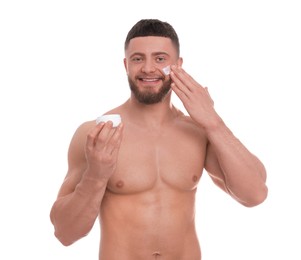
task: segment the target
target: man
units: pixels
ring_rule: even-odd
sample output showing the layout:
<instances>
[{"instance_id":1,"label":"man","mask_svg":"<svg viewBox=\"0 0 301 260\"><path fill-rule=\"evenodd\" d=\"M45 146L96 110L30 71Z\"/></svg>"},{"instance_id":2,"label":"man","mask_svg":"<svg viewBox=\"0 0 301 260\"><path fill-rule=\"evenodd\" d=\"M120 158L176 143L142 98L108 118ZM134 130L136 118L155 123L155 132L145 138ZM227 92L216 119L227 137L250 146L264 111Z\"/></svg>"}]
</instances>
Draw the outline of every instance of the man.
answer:
<instances>
[{"instance_id":1,"label":"man","mask_svg":"<svg viewBox=\"0 0 301 260\"><path fill-rule=\"evenodd\" d=\"M167 23L154 19L146 19L138 22L129 32L126 39L124 65L126 70L131 91L131 97L124 103L105 114L120 114L123 122L114 128L111 122L97 124L93 121L83 123L76 131L71 141L68 154L69 169L50 214L57 238L66 246L87 235L98 217L101 225L101 237L99 255L99 260L144 260L151 259L178 260L201 260L201 252L195 228L195 199L196 189L204 168L208 172L214 183L244 206L251 207L262 203L267 196L266 173L264 166L232 133L214 109L213 102L206 88L197 83L182 67L178 37L172 26ZM173 90L180 99L190 116L185 115L171 104L171 94ZM164 69L170 65L170 75L165 75Z\"/></svg>"}]
</instances>

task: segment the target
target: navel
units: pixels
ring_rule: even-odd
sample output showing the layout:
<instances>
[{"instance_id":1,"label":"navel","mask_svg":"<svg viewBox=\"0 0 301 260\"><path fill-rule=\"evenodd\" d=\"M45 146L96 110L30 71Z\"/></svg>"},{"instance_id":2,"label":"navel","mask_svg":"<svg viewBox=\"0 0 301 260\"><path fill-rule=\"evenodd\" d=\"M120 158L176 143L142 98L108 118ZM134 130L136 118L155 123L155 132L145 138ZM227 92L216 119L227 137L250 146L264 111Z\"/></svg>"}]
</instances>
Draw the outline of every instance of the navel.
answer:
<instances>
[{"instance_id":1,"label":"navel","mask_svg":"<svg viewBox=\"0 0 301 260\"><path fill-rule=\"evenodd\" d=\"M122 180L118 180L120 181L116 182L116 187L118 188L122 188L124 186L124 182Z\"/></svg>"},{"instance_id":2,"label":"navel","mask_svg":"<svg viewBox=\"0 0 301 260\"><path fill-rule=\"evenodd\" d=\"M161 256L160 252L155 252L151 255L156 259L157 259Z\"/></svg>"}]
</instances>

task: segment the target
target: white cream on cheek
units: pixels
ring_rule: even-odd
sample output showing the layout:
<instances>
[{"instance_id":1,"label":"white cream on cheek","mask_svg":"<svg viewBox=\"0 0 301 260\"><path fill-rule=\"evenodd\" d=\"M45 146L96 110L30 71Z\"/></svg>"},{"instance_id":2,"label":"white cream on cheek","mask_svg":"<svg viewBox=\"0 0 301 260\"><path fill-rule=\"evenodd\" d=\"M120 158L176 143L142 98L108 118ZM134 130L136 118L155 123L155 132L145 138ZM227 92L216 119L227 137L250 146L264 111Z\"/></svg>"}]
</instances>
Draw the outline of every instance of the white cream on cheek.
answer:
<instances>
[{"instance_id":1,"label":"white cream on cheek","mask_svg":"<svg viewBox=\"0 0 301 260\"><path fill-rule=\"evenodd\" d=\"M165 75L169 75L170 73L170 65L167 66L162 69Z\"/></svg>"}]
</instances>

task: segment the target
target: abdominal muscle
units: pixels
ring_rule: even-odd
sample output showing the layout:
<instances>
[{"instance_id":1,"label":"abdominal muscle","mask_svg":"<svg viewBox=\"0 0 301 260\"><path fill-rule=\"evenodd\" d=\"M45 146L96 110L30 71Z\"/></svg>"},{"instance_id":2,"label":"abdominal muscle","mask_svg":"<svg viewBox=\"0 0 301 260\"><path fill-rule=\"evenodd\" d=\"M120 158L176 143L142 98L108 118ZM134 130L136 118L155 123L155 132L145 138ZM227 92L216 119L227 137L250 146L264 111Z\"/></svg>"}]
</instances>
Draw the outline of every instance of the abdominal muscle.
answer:
<instances>
[{"instance_id":1,"label":"abdominal muscle","mask_svg":"<svg viewBox=\"0 0 301 260\"><path fill-rule=\"evenodd\" d=\"M101 231L101 238L99 260L153 260L157 259L168 260L201 260L201 255L200 248L195 230L194 215L195 190L185 191L181 191L158 185L159 186L139 194L124 195L116 194L107 190L102 204L100 217Z\"/></svg>"}]
</instances>

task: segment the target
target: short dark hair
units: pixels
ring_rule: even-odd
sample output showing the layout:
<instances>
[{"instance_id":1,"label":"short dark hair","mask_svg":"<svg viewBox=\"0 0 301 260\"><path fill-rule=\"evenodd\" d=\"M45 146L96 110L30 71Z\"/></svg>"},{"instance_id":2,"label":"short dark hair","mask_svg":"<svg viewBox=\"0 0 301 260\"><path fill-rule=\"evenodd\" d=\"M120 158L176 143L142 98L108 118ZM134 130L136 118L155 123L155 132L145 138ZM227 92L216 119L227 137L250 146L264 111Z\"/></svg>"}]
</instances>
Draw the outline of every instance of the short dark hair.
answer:
<instances>
[{"instance_id":1,"label":"short dark hair","mask_svg":"<svg viewBox=\"0 0 301 260\"><path fill-rule=\"evenodd\" d=\"M126 50L129 44L130 40L137 37L156 36L170 38L176 49L179 55L180 53L180 45L177 33L174 29L169 23L161 21L157 19L142 19L135 24L128 33L125 42L124 46L125 50Z\"/></svg>"}]
</instances>

